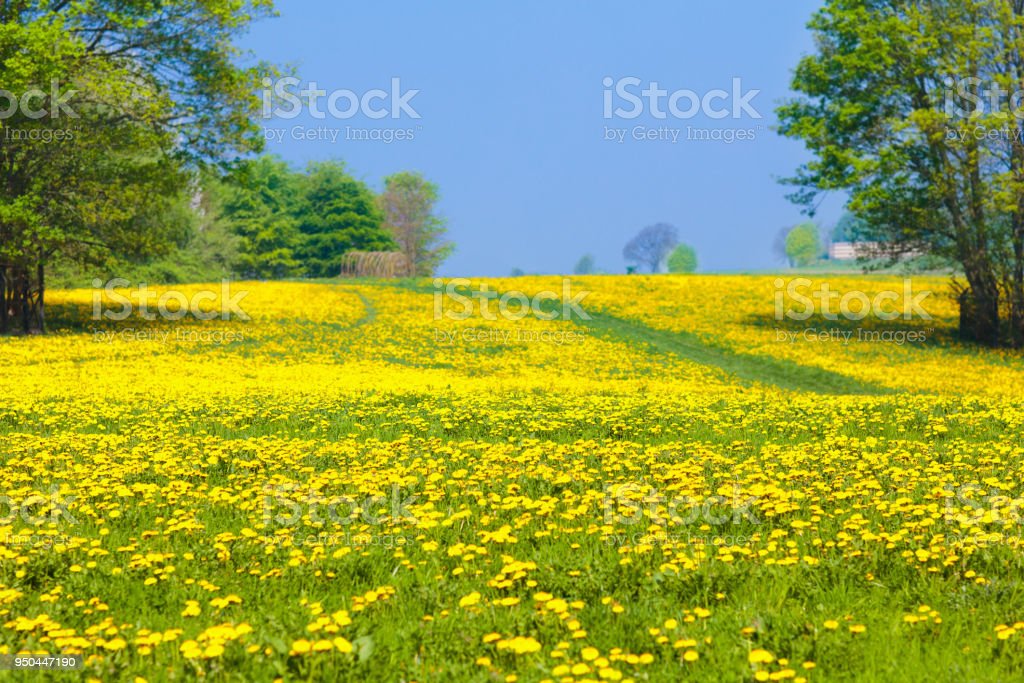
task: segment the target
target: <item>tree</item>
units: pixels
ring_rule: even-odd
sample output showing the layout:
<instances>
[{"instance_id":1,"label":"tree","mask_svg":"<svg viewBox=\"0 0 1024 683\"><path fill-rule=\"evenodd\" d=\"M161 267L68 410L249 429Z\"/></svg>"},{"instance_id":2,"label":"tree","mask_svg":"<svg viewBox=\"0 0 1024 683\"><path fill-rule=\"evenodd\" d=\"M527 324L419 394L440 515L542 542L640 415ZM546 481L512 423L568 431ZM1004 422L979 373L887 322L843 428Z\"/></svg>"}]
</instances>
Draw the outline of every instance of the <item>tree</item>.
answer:
<instances>
[{"instance_id":1,"label":"tree","mask_svg":"<svg viewBox=\"0 0 1024 683\"><path fill-rule=\"evenodd\" d=\"M337 275L345 254L354 251L366 252L393 251L398 247L383 227L376 197L366 184L352 177L340 161L315 162L309 165L305 173L296 171L280 158L267 155L241 162L223 177L208 180L205 194L219 223L223 223L239 242L235 267L244 277L277 278L298 276L329 277Z\"/></svg>"},{"instance_id":2,"label":"tree","mask_svg":"<svg viewBox=\"0 0 1024 683\"><path fill-rule=\"evenodd\" d=\"M296 216L300 190L300 177L284 161L269 155L239 163L225 177L208 179L205 193L213 206L216 222L225 224L230 232L238 238L238 255L233 267L243 276L249 278L279 278L300 275L304 272L298 254L302 238Z\"/></svg>"},{"instance_id":3,"label":"tree","mask_svg":"<svg viewBox=\"0 0 1024 683\"><path fill-rule=\"evenodd\" d=\"M665 260L674 247L678 244L677 230L674 226L663 223L658 223L644 228L624 246L623 255L626 260L647 267L652 274L660 271Z\"/></svg>"},{"instance_id":4,"label":"tree","mask_svg":"<svg viewBox=\"0 0 1024 683\"><path fill-rule=\"evenodd\" d=\"M312 277L331 277L337 275L343 254L350 251L390 251L396 249L396 243L382 225L382 216L373 193L365 184L349 175L340 161L310 163L306 176L299 181L300 196L295 215L302 238L298 250L298 257L306 274Z\"/></svg>"},{"instance_id":5,"label":"tree","mask_svg":"<svg viewBox=\"0 0 1024 683\"><path fill-rule=\"evenodd\" d=\"M831 235L832 242L855 242L862 241L862 236L870 232L867 225L863 219L850 212L845 212L833 228Z\"/></svg>"},{"instance_id":6,"label":"tree","mask_svg":"<svg viewBox=\"0 0 1024 683\"><path fill-rule=\"evenodd\" d=\"M383 215L383 226L411 265L411 275L430 276L436 269L454 250L454 245L443 240L446 230L446 220L436 213L435 206L439 198L438 185L426 180L421 174L413 172L400 172L385 178L383 192L378 199Z\"/></svg>"},{"instance_id":7,"label":"tree","mask_svg":"<svg viewBox=\"0 0 1024 683\"><path fill-rule=\"evenodd\" d=\"M697 265L697 258L695 250L691 246L684 244L679 244L671 253L668 258L667 266L670 273L692 273L696 271Z\"/></svg>"},{"instance_id":8,"label":"tree","mask_svg":"<svg viewBox=\"0 0 1024 683\"><path fill-rule=\"evenodd\" d=\"M159 3L112 0L63 0L59 2L24 1L0 3L0 79L7 99L30 103L5 114L0 137L0 333L10 330L12 313L23 331L44 330L44 272L56 258L83 263L107 263L116 257L167 252L174 248L180 226L156 219L184 191L198 166L259 147L261 141L254 117L260 103L254 94L261 79L273 71L263 65L243 69L233 62L238 53L230 41L256 17L270 12L269 1L169 0Z\"/></svg>"},{"instance_id":9,"label":"tree","mask_svg":"<svg viewBox=\"0 0 1024 683\"><path fill-rule=\"evenodd\" d=\"M793 227L787 234L785 242L785 252L791 266L802 267L810 265L816 261L821 251L820 237L817 226L813 223L807 222Z\"/></svg>"},{"instance_id":10,"label":"tree","mask_svg":"<svg viewBox=\"0 0 1024 683\"><path fill-rule=\"evenodd\" d=\"M1007 0L950 0L929 3L871 0L827 0L809 23L818 51L800 60L791 85L801 96L784 104L778 111L781 134L804 141L814 156L790 181L798 187L792 198L812 208L819 193L837 190L849 192L849 209L864 221L865 237L884 245L891 260L914 250L960 263L966 280L960 294L962 337L994 345L1007 338L1014 346L1024 346L1024 141L1019 134L1019 97L1024 77L1024 3Z\"/></svg>"},{"instance_id":11,"label":"tree","mask_svg":"<svg viewBox=\"0 0 1024 683\"><path fill-rule=\"evenodd\" d=\"M579 260L576 264L573 271L575 275L587 275L592 274L596 271L595 258L590 254L586 254L579 259Z\"/></svg>"}]
</instances>

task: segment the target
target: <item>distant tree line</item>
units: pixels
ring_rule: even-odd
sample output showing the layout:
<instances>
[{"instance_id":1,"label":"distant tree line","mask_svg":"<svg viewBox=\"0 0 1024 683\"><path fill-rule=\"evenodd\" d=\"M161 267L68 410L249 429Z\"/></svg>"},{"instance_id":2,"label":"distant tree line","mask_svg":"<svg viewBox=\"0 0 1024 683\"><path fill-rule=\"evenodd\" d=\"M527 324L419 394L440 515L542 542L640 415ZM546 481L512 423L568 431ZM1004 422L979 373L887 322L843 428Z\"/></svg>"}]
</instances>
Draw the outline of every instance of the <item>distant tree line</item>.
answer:
<instances>
[{"instance_id":1,"label":"distant tree line","mask_svg":"<svg viewBox=\"0 0 1024 683\"><path fill-rule=\"evenodd\" d=\"M773 251L777 259L794 268L817 266L832 259L831 247L838 243L851 243L855 245L869 246L850 259L865 272L890 268L897 265L906 272L939 271L955 271L956 264L953 260L931 253L924 252L912 253L904 250L893 258L890 244L875 242L875 230L865 219L847 210L831 228L813 221L806 221L782 228L776 235Z\"/></svg>"},{"instance_id":2,"label":"distant tree line","mask_svg":"<svg viewBox=\"0 0 1024 683\"><path fill-rule=\"evenodd\" d=\"M233 163L226 169L206 169L152 219L173 226L170 250L114 258L85 272L66 259L57 259L49 266L52 278L57 285L79 286L96 276L121 276L131 280L164 283L191 282L224 278L269 279L305 277L322 278L339 276L344 255L351 252L402 252L409 267L400 274L407 276L429 276L452 250L452 245L444 241L445 222L435 211L439 188L418 173L400 172L384 179L384 190L377 195L366 183L352 176L342 161L315 161L298 171L278 157L266 155Z\"/></svg>"},{"instance_id":3,"label":"distant tree line","mask_svg":"<svg viewBox=\"0 0 1024 683\"><path fill-rule=\"evenodd\" d=\"M112 0L0 1L0 333L45 331L44 299L47 285L85 282L91 275L142 275L154 281L194 280L229 274L259 278L338 275L341 255L352 249L402 251L413 275L429 274L452 248L443 241L444 222L436 213L437 187L416 173L399 173L387 178L378 196L337 162L314 163L299 173L273 157L251 158L263 147L259 118L261 82L281 74L272 64L241 65L235 41L256 19L273 14L273 0L162 0L156 3Z\"/></svg>"},{"instance_id":4,"label":"distant tree line","mask_svg":"<svg viewBox=\"0 0 1024 683\"><path fill-rule=\"evenodd\" d=\"M696 272L697 266L697 252L690 246L679 242L677 227L666 223L658 223L644 228L628 241L623 250L623 256L627 263L627 273L631 274L642 271L653 273L667 272L676 274ZM602 273L593 255L588 253L582 256L574 266L573 273L577 275L586 275ZM522 271L515 268L513 275L521 275Z\"/></svg>"},{"instance_id":5,"label":"distant tree line","mask_svg":"<svg viewBox=\"0 0 1024 683\"><path fill-rule=\"evenodd\" d=\"M343 255L352 251L402 252L411 268L405 275L430 275L452 250L452 245L443 241L445 221L436 214L437 186L416 173L402 172L385 178L383 191L377 196L365 183L351 176L341 161L313 162L301 173L275 157L265 156L239 164L229 175L207 179L201 194L203 217L191 235L207 246L212 235L225 248L220 261L224 270L245 278L330 277L338 276Z\"/></svg>"},{"instance_id":6,"label":"distant tree line","mask_svg":"<svg viewBox=\"0 0 1024 683\"><path fill-rule=\"evenodd\" d=\"M693 273L697 266L697 258L695 250L688 245L680 243L676 227L666 223L658 223L644 228L626 244L623 250L623 256L627 262L633 264L628 271L646 270L651 273L657 273L666 270L671 273Z\"/></svg>"}]
</instances>

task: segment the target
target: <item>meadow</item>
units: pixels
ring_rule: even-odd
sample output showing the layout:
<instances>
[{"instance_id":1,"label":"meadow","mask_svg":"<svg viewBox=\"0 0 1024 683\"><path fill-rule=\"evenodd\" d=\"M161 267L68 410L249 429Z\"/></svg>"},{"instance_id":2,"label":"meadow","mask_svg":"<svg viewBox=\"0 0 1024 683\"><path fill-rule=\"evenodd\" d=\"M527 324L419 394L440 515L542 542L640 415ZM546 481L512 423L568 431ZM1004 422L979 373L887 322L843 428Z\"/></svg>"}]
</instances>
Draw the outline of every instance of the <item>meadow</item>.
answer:
<instances>
[{"instance_id":1,"label":"meadow","mask_svg":"<svg viewBox=\"0 0 1024 683\"><path fill-rule=\"evenodd\" d=\"M776 276L574 276L590 320L439 318L431 281L232 282L250 319L94 320L91 289L49 292L50 335L0 339L0 653L82 654L83 669L65 672L3 672L9 680L414 681L1003 681L1024 678L1024 554L1021 533L1024 463L1024 361L1020 354L961 345L955 338L956 307L942 278L914 278L914 287L932 291L926 320L776 319ZM842 291L903 291L901 278L814 275ZM497 291L562 291L561 277L486 280ZM188 285L185 295L220 286Z\"/></svg>"}]
</instances>

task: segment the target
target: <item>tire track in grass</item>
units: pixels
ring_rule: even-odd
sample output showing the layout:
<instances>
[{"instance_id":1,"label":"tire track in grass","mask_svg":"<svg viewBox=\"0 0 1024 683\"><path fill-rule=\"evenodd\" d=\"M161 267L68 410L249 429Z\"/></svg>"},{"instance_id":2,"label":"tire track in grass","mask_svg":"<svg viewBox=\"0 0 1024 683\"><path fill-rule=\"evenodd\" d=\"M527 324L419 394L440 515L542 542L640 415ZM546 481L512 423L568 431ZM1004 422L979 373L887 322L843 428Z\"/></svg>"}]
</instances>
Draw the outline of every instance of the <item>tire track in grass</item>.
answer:
<instances>
[{"instance_id":1,"label":"tire track in grass","mask_svg":"<svg viewBox=\"0 0 1024 683\"><path fill-rule=\"evenodd\" d=\"M378 312L376 307L372 301L359 290L351 289L360 300L364 307L365 311L364 315L350 327L355 328L371 324L376 321Z\"/></svg>"},{"instance_id":2,"label":"tire track in grass","mask_svg":"<svg viewBox=\"0 0 1024 683\"><path fill-rule=\"evenodd\" d=\"M656 329L639 322L619 318L606 313L589 310L590 320L576 320L577 324L584 326L597 336L643 346L653 353L668 353L702 365L718 368L746 383L755 382L772 385L785 390L832 394L882 395L896 393L892 389L864 382L842 374L816 367L803 365L788 360L759 355L743 354L709 343L692 333Z\"/></svg>"},{"instance_id":3,"label":"tire track in grass","mask_svg":"<svg viewBox=\"0 0 1024 683\"><path fill-rule=\"evenodd\" d=\"M897 392L893 389L859 380L837 372L762 355L743 354L709 343L692 333L661 330L639 322L616 317L607 313L588 309L590 320L573 319L574 323L585 327L596 336L642 347L649 353L667 353L701 365L720 369L745 384L757 383L774 386L783 390L809 392L824 395L889 395ZM390 282L373 282L372 285L398 287L424 294L433 294L434 289L413 279Z\"/></svg>"}]
</instances>

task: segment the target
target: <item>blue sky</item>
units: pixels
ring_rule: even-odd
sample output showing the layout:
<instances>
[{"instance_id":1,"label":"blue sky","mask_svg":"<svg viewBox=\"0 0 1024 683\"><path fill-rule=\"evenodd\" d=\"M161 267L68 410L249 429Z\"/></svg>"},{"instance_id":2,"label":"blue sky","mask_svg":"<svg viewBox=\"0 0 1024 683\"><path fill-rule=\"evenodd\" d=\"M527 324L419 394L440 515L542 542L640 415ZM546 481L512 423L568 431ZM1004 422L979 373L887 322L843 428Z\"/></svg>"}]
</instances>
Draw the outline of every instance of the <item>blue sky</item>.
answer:
<instances>
[{"instance_id":1,"label":"blue sky","mask_svg":"<svg viewBox=\"0 0 1024 683\"><path fill-rule=\"evenodd\" d=\"M771 246L779 229L805 219L785 198L788 189L777 182L808 157L801 144L775 134L775 104L788 96L792 68L814 45L804 25L820 3L813 0L619 3L576 0L504 3L278 0L279 17L257 23L242 44L262 59L293 66L303 88L313 80L327 95L344 89L360 97L373 90L391 91L395 78L408 107L392 106L392 96L370 102L370 109L396 113L377 119L358 109L343 119L349 100L341 93L334 117L321 97L322 120L310 116L266 118L267 149L298 166L328 157L345 161L351 172L378 190L386 174L416 169L439 184L450 236L458 250L440 269L441 276L500 276L516 268L539 273L568 273L582 254L591 253L608 272L623 272L622 246L643 226L663 221L677 226L682 240L696 248L702 272L778 268ZM644 110L636 119L616 115L615 110L632 111L635 105L613 92L623 78L640 79L625 83L625 92L641 98ZM817 218L831 225L842 212L842 197L826 199ZM642 90L654 82L667 93L657 100L665 118L657 118ZM689 115L691 101L717 89L730 94ZM748 93L748 107L731 106L735 78L741 99ZM670 93L678 93L674 115L667 105ZM611 97L611 118L605 118L607 97ZM717 111L729 112L724 119L708 115Z\"/></svg>"}]
</instances>

